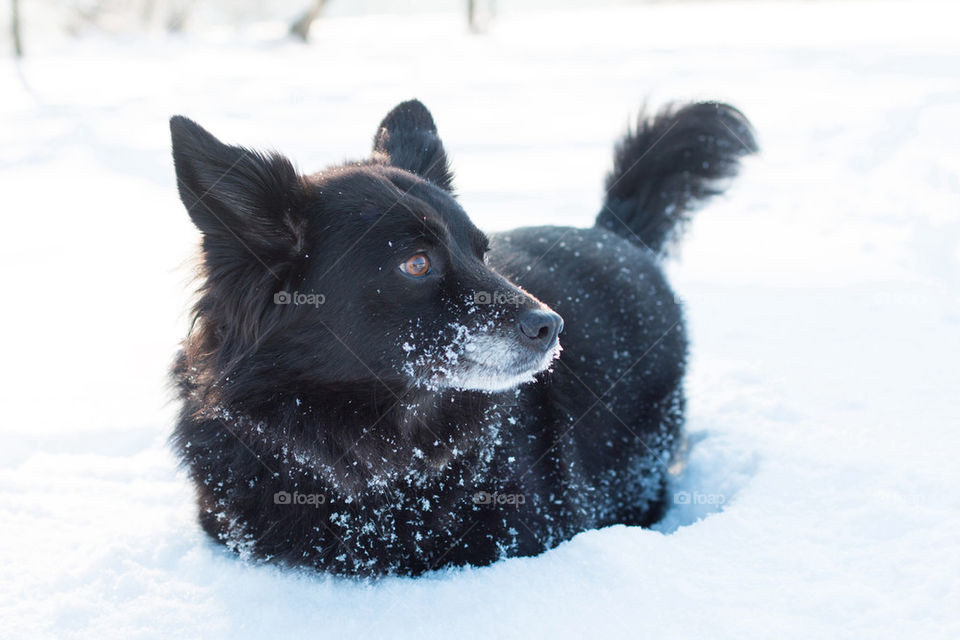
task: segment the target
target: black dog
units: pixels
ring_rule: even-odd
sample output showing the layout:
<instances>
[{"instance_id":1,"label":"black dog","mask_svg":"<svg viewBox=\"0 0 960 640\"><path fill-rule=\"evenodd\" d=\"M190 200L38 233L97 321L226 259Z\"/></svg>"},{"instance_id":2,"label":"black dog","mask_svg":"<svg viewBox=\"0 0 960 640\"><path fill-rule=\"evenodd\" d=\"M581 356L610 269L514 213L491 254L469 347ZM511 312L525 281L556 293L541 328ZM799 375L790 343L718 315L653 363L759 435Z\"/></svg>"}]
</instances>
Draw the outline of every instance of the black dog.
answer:
<instances>
[{"instance_id":1,"label":"black dog","mask_svg":"<svg viewBox=\"0 0 960 640\"><path fill-rule=\"evenodd\" d=\"M538 227L487 236L473 225L455 198L447 159L429 111L416 100L398 105L379 126L371 157L303 177L286 158L225 145L186 117L171 119L173 153L181 199L203 235L202 285L193 325L173 371L184 406L172 441L197 487L202 526L212 537L244 555L341 574L418 574L447 565L485 565L503 557L535 555L585 530L613 524L650 525L664 514L667 469L682 437L685 342L680 310L659 268L659 257L694 205L719 191L716 180L736 174L739 157L756 149L750 125L736 109L717 103L692 104L645 119L618 145L604 205L594 228Z\"/></svg>"}]
</instances>

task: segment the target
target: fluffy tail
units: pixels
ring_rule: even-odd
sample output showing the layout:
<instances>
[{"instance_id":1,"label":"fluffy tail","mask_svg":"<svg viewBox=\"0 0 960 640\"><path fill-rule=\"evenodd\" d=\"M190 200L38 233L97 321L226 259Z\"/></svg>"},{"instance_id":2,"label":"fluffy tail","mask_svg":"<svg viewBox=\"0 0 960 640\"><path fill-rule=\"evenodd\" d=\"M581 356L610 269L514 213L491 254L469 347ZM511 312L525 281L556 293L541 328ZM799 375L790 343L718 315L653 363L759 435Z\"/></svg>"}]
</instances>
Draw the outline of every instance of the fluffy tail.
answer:
<instances>
[{"instance_id":1,"label":"fluffy tail","mask_svg":"<svg viewBox=\"0 0 960 640\"><path fill-rule=\"evenodd\" d=\"M676 238L694 210L707 199L724 191L727 186L720 182L738 174L740 157L758 151L752 127L743 114L729 104L706 102L667 107L651 117L640 114L636 130L628 132L615 148L613 169L606 178L606 200L595 224L660 253Z\"/></svg>"}]
</instances>

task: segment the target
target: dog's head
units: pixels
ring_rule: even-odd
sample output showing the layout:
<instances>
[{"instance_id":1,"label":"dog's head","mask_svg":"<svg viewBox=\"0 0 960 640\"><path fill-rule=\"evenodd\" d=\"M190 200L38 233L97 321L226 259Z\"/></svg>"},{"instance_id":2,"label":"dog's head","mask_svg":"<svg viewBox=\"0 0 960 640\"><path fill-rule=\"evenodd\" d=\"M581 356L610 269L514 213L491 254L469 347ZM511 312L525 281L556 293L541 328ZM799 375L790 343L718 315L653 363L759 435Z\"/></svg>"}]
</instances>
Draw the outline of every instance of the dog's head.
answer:
<instances>
[{"instance_id":1,"label":"dog's head","mask_svg":"<svg viewBox=\"0 0 960 640\"><path fill-rule=\"evenodd\" d=\"M221 375L243 362L250 375L267 376L279 385L318 386L378 380L391 386L496 391L510 389L549 367L559 352L560 317L543 304L486 265L487 238L471 222L453 194L448 160L429 111L418 101L408 101L394 108L380 124L369 159L337 166L313 175L300 175L287 158L223 144L195 123L181 116L171 119L174 158L181 199L203 236L204 281L196 313L204 334L192 348L216 356Z\"/></svg>"}]
</instances>

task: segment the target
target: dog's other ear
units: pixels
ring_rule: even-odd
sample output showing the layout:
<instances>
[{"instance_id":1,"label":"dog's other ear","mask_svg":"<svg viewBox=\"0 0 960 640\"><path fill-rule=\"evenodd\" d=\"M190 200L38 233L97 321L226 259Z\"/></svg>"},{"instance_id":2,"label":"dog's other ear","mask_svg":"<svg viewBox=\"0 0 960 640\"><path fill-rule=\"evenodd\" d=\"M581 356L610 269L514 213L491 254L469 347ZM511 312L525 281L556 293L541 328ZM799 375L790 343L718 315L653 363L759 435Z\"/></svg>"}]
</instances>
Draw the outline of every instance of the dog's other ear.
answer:
<instances>
[{"instance_id":1,"label":"dog's other ear","mask_svg":"<svg viewBox=\"0 0 960 640\"><path fill-rule=\"evenodd\" d=\"M297 206L304 192L303 184L291 162L279 154L263 154L240 147L223 144L211 134L190 119L175 115L170 121L173 156L180 197L193 221L203 234L203 247L207 266L217 270L229 264L235 265L249 263L278 275L275 271L301 252L304 239L304 222L301 207Z\"/></svg>"},{"instance_id":2,"label":"dog's other ear","mask_svg":"<svg viewBox=\"0 0 960 640\"><path fill-rule=\"evenodd\" d=\"M383 161L391 165L411 172L447 191L453 192L453 177L448 164L448 159L433 119L427 108L416 99L401 103L388 113L381 123L374 138L374 159L381 155Z\"/></svg>"}]
</instances>

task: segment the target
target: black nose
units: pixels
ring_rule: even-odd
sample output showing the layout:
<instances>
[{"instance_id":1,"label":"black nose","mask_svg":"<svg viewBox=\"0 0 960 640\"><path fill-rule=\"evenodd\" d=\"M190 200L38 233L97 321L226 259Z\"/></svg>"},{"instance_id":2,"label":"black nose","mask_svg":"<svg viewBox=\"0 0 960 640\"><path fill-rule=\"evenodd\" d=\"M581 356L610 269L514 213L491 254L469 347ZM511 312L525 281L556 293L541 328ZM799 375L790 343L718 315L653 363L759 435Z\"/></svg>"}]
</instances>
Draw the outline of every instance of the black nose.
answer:
<instances>
[{"instance_id":1,"label":"black nose","mask_svg":"<svg viewBox=\"0 0 960 640\"><path fill-rule=\"evenodd\" d=\"M559 315L551 311L539 309L523 311L519 317L518 326L521 334L539 348L546 350L553 347L554 343L563 327L563 320Z\"/></svg>"}]
</instances>

